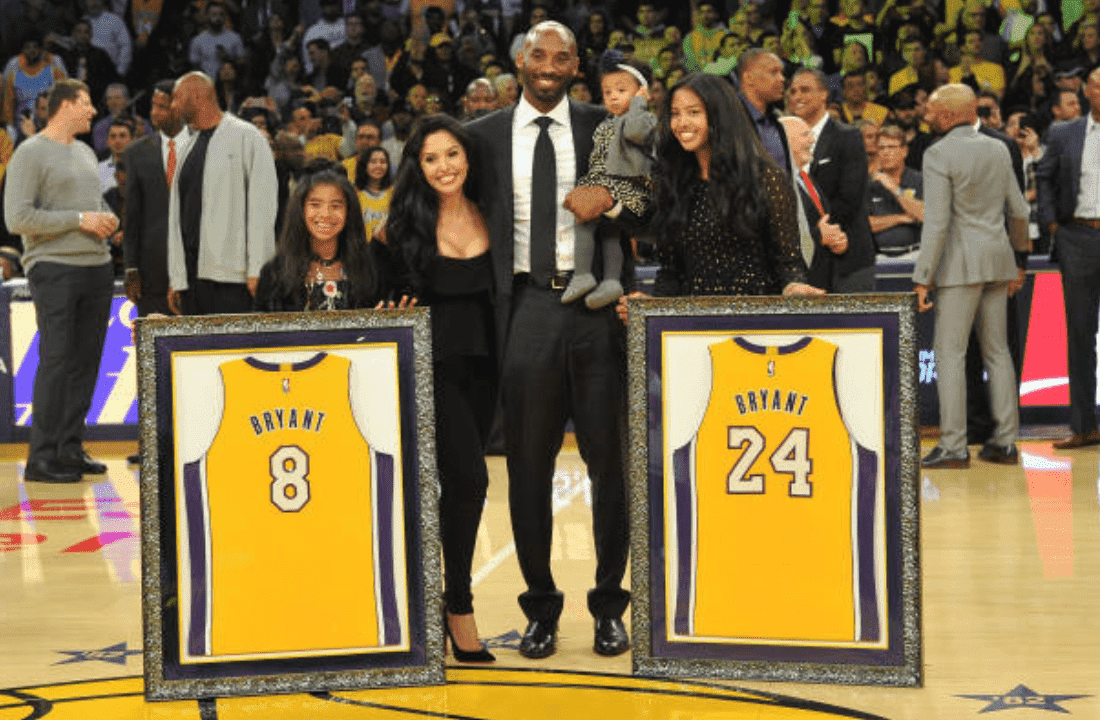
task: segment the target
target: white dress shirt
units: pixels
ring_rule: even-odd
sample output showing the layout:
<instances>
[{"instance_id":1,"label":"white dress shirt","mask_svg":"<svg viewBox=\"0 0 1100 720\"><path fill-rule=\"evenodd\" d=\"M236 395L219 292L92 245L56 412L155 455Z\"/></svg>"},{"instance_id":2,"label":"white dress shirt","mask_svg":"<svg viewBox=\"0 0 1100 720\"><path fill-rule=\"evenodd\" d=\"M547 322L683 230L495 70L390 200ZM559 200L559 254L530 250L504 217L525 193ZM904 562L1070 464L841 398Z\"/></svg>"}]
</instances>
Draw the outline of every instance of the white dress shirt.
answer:
<instances>
[{"instance_id":1,"label":"white dress shirt","mask_svg":"<svg viewBox=\"0 0 1100 720\"><path fill-rule=\"evenodd\" d=\"M514 273L530 272L530 227L532 208L531 199L534 149L540 130L535 120L543 115L522 96L514 112L512 153L513 171L514 257ZM574 270L575 216L561 206L566 196L576 184L576 161L568 99L564 97L547 115L554 120L548 130L554 149L557 168L557 232L556 255L557 271Z\"/></svg>"},{"instance_id":2,"label":"white dress shirt","mask_svg":"<svg viewBox=\"0 0 1100 720\"><path fill-rule=\"evenodd\" d=\"M1100 218L1100 126L1090 112L1087 116L1085 140L1081 157L1080 180L1075 217L1090 218Z\"/></svg>"},{"instance_id":3,"label":"white dress shirt","mask_svg":"<svg viewBox=\"0 0 1100 720\"><path fill-rule=\"evenodd\" d=\"M812 159L816 150L817 143L824 128L830 117L828 112L824 112L819 119L810 129L813 136L813 144L810 149L810 155L811 159L809 164L812 164L813 160Z\"/></svg>"}]
</instances>

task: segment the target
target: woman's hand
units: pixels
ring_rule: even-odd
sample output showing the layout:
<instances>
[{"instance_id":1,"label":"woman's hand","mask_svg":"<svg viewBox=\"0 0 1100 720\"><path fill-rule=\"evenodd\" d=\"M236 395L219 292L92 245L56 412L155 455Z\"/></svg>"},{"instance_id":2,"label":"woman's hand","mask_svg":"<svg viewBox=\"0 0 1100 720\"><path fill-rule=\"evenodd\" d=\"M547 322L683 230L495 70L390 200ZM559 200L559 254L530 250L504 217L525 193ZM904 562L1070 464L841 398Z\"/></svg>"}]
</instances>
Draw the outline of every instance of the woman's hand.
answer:
<instances>
[{"instance_id":1,"label":"woman's hand","mask_svg":"<svg viewBox=\"0 0 1100 720\"><path fill-rule=\"evenodd\" d=\"M402 310L415 308L418 303L418 299L404 294L396 304L394 300L384 301L380 301L375 307L375 309L397 309Z\"/></svg>"},{"instance_id":2,"label":"woman's hand","mask_svg":"<svg viewBox=\"0 0 1100 720\"><path fill-rule=\"evenodd\" d=\"M781 294L785 297L796 296L814 296L826 294L824 289L812 286L807 284L795 282L790 282L784 288Z\"/></svg>"}]
</instances>

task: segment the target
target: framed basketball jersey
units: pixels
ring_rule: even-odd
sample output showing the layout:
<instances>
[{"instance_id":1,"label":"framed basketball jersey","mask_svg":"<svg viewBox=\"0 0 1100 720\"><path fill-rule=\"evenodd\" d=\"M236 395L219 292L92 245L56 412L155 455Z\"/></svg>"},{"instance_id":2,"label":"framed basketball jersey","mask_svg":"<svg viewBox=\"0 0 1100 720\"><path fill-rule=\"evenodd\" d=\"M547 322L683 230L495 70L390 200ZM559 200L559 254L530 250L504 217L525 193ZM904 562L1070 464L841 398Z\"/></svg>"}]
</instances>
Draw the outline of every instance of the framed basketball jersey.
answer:
<instances>
[{"instance_id":1,"label":"framed basketball jersey","mask_svg":"<svg viewBox=\"0 0 1100 720\"><path fill-rule=\"evenodd\" d=\"M143 549L145 555L146 693L150 700L442 682L443 648L436 608L440 589L434 456L431 452L431 404L430 332L425 312L356 312L143 320L137 326L142 421Z\"/></svg>"},{"instance_id":2,"label":"framed basketball jersey","mask_svg":"<svg viewBox=\"0 0 1100 720\"><path fill-rule=\"evenodd\" d=\"M840 296L793 300L770 298L647 299L631 306L629 380L633 397L646 399L631 406L630 426L636 452L631 454L634 668L647 674L696 676L701 672L732 677L903 685L920 683L919 565L916 561L917 497L914 313L908 296Z\"/></svg>"}]
</instances>

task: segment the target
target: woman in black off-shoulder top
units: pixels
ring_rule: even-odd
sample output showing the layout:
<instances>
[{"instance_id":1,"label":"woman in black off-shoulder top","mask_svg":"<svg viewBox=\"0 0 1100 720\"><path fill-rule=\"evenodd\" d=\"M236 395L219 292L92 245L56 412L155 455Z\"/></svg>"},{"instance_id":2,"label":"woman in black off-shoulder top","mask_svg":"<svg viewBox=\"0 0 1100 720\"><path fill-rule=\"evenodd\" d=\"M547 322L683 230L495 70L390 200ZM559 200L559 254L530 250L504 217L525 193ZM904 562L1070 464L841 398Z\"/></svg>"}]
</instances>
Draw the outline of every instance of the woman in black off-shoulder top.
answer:
<instances>
[{"instance_id":1,"label":"woman in black off-shoulder top","mask_svg":"<svg viewBox=\"0 0 1100 720\"><path fill-rule=\"evenodd\" d=\"M455 658L464 662L491 662L496 658L479 642L472 604L471 573L474 548L488 484L485 450L496 400L496 357L492 300L493 277L489 254L489 234L474 194L472 141L458 122L446 115L428 115L419 120L405 145L384 233L393 261L390 272L395 279L395 295L411 298L406 304L428 305L431 309L435 398L437 456L441 490L441 526L444 565L446 628Z\"/></svg>"}]
</instances>

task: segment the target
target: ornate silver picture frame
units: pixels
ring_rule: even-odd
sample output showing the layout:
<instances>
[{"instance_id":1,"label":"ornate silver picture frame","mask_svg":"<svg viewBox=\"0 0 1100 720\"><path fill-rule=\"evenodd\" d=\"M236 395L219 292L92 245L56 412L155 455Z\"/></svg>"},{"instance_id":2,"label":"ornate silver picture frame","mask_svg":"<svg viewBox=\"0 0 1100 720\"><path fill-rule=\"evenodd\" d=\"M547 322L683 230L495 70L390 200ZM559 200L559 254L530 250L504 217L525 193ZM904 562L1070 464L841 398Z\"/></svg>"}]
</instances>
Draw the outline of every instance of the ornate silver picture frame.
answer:
<instances>
[{"instance_id":1,"label":"ornate silver picture frame","mask_svg":"<svg viewBox=\"0 0 1100 720\"><path fill-rule=\"evenodd\" d=\"M629 323L630 468L634 673L660 677L724 678L903 686L922 684L921 595L919 551L919 443L915 301L912 293L779 299L775 297L632 299Z\"/></svg>"},{"instance_id":2,"label":"ornate silver picture frame","mask_svg":"<svg viewBox=\"0 0 1100 720\"><path fill-rule=\"evenodd\" d=\"M142 319L136 324L140 410L145 695L149 701L444 683L444 670L430 329L427 310L341 312Z\"/></svg>"}]
</instances>

